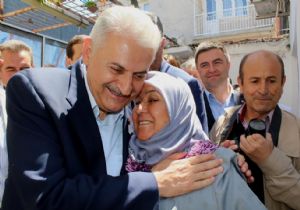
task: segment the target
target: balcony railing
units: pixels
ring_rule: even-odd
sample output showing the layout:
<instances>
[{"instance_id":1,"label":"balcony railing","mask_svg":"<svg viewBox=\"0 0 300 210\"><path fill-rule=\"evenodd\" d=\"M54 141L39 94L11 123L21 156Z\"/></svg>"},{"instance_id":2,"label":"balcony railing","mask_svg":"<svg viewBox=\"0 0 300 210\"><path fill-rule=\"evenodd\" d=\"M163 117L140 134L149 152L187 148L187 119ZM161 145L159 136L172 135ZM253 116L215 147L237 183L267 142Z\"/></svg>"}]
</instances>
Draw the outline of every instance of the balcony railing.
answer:
<instances>
[{"instance_id":1,"label":"balcony railing","mask_svg":"<svg viewBox=\"0 0 300 210\"><path fill-rule=\"evenodd\" d=\"M274 18L262 19L257 20L256 17L257 15L255 10L254 5L247 5L249 6L232 9L223 10L211 13L207 13L195 14L194 33L195 36L202 36L232 32L233 33L250 30L251 29L270 27L274 25Z\"/></svg>"}]
</instances>

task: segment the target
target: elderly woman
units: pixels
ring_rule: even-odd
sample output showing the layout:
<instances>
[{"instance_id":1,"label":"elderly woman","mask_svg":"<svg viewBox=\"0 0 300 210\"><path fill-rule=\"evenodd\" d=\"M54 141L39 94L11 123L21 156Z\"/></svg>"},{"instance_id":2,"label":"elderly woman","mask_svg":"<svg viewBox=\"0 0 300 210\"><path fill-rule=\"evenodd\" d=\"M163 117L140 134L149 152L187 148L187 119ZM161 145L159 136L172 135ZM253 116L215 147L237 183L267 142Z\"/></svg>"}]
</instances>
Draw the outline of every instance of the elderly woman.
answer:
<instances>
[{"instance_id":1,"label":"elderly woman","mask_svg":"<svg viewBox=\"0 0 300 210\"><path fill-rule=\"evenodd\" d=\"M248 210L252 209L259 210L266 209L263 205L252 191L248 187L238 167L235 153L229 149L223 148L219 148L208 140L197 117L195 104L188 85L183 81L160 72L149 72L142 91L136 101L136 105L133 110L132 117L134 132L130 141L129 156L127 162L126 168L128 172L141 171L150 171L154 165L174 153L181 152L186 152L186 157L213 152L224 160L224 172L216 177L216 179L212 185L203 189L184 195L166 199L161 198L159 208L164 210L173 209L183 210L204 209Z\"/></svg>"}]
</instances>

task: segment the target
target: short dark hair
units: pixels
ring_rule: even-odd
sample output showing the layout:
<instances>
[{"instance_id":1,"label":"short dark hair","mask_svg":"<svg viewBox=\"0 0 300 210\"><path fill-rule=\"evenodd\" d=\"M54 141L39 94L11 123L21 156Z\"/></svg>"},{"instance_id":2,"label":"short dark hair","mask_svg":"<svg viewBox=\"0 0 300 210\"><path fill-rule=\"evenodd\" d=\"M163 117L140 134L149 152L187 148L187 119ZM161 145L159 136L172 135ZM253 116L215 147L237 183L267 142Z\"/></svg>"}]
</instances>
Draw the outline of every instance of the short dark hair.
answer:
<instances>
[{"instance_id":1,"label":"short dark hair","mask_svg":"<svg viewBox=\"0 0 300 210\"><path fill-rule=\"evenodd\" d=\"M83 40L86 35L75 35L68 43L66 47L66 56L71 59L73 58L74 54L73 46L77 44L79 44L83 43Z\"/></svg>"},{"instance_id":2,"label":"short dark hair","mask_svg":"<svg viewBox=\"0 0 300 210\"><path fill-rule=\"evenodd\" d=\"M226 49L224 45L221 43L214 42L208 41L203 41L205 42L201 42L196 49L195 58L195 63L197 66L197 59L200 54L204 52L206 52L213 49L218 49L222 51L228 62L230 62L230 58L229 54Z\"/></svg>"},{"instance_id":3,"label":"short dark hair","mask_svg":"<svg viewBox=\"0 0 300 210\"><path fill-rule=\"evenodd\" d=\"M243 68L244 67L246 60L247 62L248 57L255 54L259 52L263 52L260 50L259 51L255 51L247 54L243 57L240 63L239 70L239 76L241 80L242 84L243 82L244 75ZM275 53L268 51L264 51L274 55L278 61L280 65L281 69L282 79L286 76L285 75L284 63L281 57Z\"/></svg>"}]
</instances>

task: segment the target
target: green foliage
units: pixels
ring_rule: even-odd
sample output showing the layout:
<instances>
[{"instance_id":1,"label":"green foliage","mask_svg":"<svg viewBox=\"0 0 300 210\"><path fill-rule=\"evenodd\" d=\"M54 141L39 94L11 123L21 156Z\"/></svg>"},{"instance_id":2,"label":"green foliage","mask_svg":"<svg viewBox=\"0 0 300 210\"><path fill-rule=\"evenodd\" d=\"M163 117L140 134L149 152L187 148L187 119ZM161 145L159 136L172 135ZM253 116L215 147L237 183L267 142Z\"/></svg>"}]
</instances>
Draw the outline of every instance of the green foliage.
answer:
<instances>
[{"instance_id":1,"label":"green foliage","mask_svg":"<svg viewBox=\"0 0 300 210\"><path fill-rule=\"evenodd\" d=\"M85 1L84 6L88 8L91 7L96 7L97 5L95 1L90 0L86 2Z\"/></svg>"}]
</instances>

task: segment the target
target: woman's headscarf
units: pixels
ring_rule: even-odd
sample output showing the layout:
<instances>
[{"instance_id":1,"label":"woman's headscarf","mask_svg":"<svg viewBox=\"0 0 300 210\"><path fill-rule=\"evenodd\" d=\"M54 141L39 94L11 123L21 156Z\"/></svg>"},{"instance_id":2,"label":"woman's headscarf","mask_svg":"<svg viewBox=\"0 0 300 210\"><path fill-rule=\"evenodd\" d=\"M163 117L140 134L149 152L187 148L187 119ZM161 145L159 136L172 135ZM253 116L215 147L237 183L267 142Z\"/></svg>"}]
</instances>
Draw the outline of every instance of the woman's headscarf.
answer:
<instances>
[{"instance_id":1,"label":"woman's headscarf","mask_svg":"<svg viewBox=\"0 0 300 210\"><path fill-rule=\"evenodd\" d=\"M138 140L134 132L129 143L129 152L133 160L151 165L158 163L159 161L176 152L184 151L190 148L190 143L191 139L208 139L202 128L201 124L196 113L196 106L189 86L182 80L161 72L150 71L145 82L153 86L161 93L166 103L170 120L169 124L149 139L145 141Z\"/></svg>"}]
</instances>

